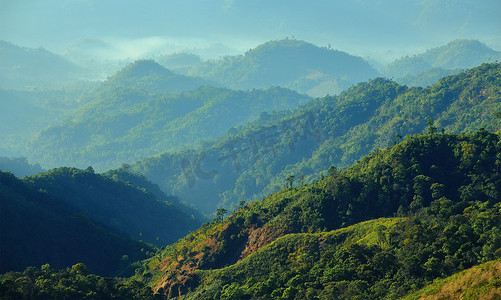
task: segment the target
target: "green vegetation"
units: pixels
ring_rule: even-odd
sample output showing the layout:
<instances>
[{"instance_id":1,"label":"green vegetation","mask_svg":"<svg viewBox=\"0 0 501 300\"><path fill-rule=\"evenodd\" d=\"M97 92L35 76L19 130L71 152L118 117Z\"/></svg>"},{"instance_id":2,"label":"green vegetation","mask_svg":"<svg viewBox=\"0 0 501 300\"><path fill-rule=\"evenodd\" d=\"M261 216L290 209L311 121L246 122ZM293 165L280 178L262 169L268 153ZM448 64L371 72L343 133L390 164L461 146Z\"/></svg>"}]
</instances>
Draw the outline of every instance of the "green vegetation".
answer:
<instances>
[{"instance_id":1,"label":"green vegetation","mask_svg":"<svg viewBox=\"0 0 501 300\"><path fill-rule=\"evenodd\" d=\"M118 170L109 174L112 178L95 173L91 166L85 170L63 167L22 179L36 190L42 190L59 198L97 224L112 229L127 238L132 238L145 241L159 246L173 242L185 234L191 229L195 229L200 225L200 221L193 215L183 211L181 205L177 202L177 207L164 195L158 190L154 191L162 198L157 198L154 194L143 187L139 187L130 183L132 181L141 182L143 186L148 187L147 180L138 175L130 174L125 175L126 170ZM120 178L126 179L129 183L123 182ZM130 177L140 177L135 180Z\"/></svg>"},{"instance_id":2,"label":"green vegetation","mask_svg":"<svg viewBox=\"0 0 501 300\"><path fill-rule=\"evenodd\" d=\"M453 132L472 131L484 128L490 131L500 130L501 123L493 113L501 110L501 64L485 64L466 72L441 79L438 83L425 89L405 87L384 79L377 79L357 85L338 96L314 100L290 113L263 114L259 119L217 140L200 151L170 152L141 161L131 166L166 190L207 213L213 213L218 207L235 208L239 201L254 201L282 189L288 177L305 175L305 182L320 178L326 167L333 165L339 169L346 168L365 155L376 149L382 149L399 141L404 136L427 131L427 120L432 119L438 131Z\"/></svg>"},{"instance_id":3,"label":"green vegetation","mask_svg":"<svg viewBox=\"0 0 501 300\"><path fill-rule=\"evenodd\" d=\"M387 149L374 151L350 168L339 172L331 169L329 177L309 185L293 188L288 187L262 201L254 202L235 212L225 220L217 219L163 250L158 256L147 261L137 279L148 280L155 290L173 297L182 294L194 299L253 297L264 298L331 299L335 294L344 299L384 298L395 299L432 282L435 278L447 276L459 271L501 256L501 175L498 168L501 163L501 136L481 130L474 133L457 135L437 133L430 122L430 133L417 135ZM383 219L362 223L367 220L392 216L401 217L394 219Z\"/></svg>"},{"instance_id":4,"label":"green vegetation","mask_svg":"<svg viewBox=\"0 0 501 300\"><path fill-rule=\"evenodd\" d=\"M0 276L0 295L1 299L161 299L161 297L153 295L151 289L140 282L136 281L128 281L98 276L90 273L84 264L79 263L62 270L53 270L49 264L42 265L40 270L34 267L28 267L22 272L10 272Z\"/></svg>"},{"instance_id":5,"label":"green vegetation","mask_svg":"<svg viewBox=\"0 0 501 300\"><path fill-rule=\"evenodd\" d=\"M362 59L348 54L344 52L327 48L321 48L307 42L291 39L286 39L267 42L247 52L241 56L231 56L218 60L205 62L192 67L186 74L194 76L198 76L215 81L224 86L234 89L266 88L277 85L297 90L315 97L322 97L328 94L336 94L356 83L378 76L378 72Z\"/></svg>"},{"instance_id":6,"label":"green vegetation","mask_svg":"<svg viewBox=\"0 0 501 300\"><path fill-rule=\"evenodd\" d=\"M137 61L60 111L73 111L63 122L44 129L32 139L28 149L45 163L67 162L81 165L122 166L98 175L91 166L84 169L62 167L39 173L40 165L30 165L26 158L0 158L0 169L13 171L24 179L0 171L0 272L10 272L0 275L0 299L330 299L411 299L452 297L470 299L500 296L501 216L501 63L486 64L442 79L427 88L409 88L381 77L359 84L338 95L315 99L296 107L310 98L280 87L259 90L237 91L206 86L207 80L175 74L152 61ZM202 63L192 56L181 55L164 58L180 62L179 69L240 87L270 82L318 92L330 82L335 89L366 72L364 61L338 51L318 48L302 41L287 40L269 42L249 51L243 56ZM411 80L417 71L422 81L472 62L471 53L490 53L482 43L457 41L443 47L393 64L394 72ZM37 107L49 107L55 103L45 96L34 102L22 100L52 93L2 91L13 111L28 107L28 114L36 116ZM202 215L186 201L214 219L201 225ZM130 165L125 162L162 152L170 150ZM11 133L3 146L6 150L17 135Z\"/></svg>"},{"instance_id":7,"label":"green vegetation","mask_svg":"<svg viewBox=\"0 0 501 300\"><path fill-rule=\"evenodd\" d=\"M445 298L462 299L497 299L501 297L501 259L497 259L471 268L453 275L447 278L434 281L433 283L418 291L402 298L403 300L426 299L441 299Z\"/></svg>"},{"instance_id":8,"label":"green vegetation","mask_svg":"<svg viewBox=\"0 0 501 300\"><path fill-rule=\"evenodd\" d=\"M389 78L393 78L397 82L404 85L425 87L437 82L439 78L459 73L463 70L479 66L483 63L498 62L501 58L501 52L493 50L477 40L455 40L443 46L431 49L421 54L402 58L386 66L380 70L382 74Z\"/></svg>"},{"instance_id":9,"label":"green vegetation","mask_svg":"<svg viewBox=\"0 0 501 300\"><path fill-rule=\"evenodd\" d=\"M86 96L86 105L68 116L65 121L50 126L42 130L30 140L28 147L30 159L39 162L43 165L73 165L84 167L91 164L98 170L119 166L124 162L131 162L178 147L185 147L196 144L205 139L216 137L226 133L228 129L248 122L259 116L262 112L295 108L310 98L282 88L273 87L266 90L236 91L212 87L193 87L202 85L197 81L186 85L197 89L173 94L170 85L179 88L184 86L178 80L188 80L165 69L152 61L139 61L127 67Z\"/></svg>"},{"instance_id":10,"label":"green vegetation","mask_svg":"<svg viewBox=\"0 0 501 300\"><path fill-rule=\"evenodd\" d=\"M106 275L121 274L130 276L133 271L131 264L138 260L147 258L146 252L154 252L153 247L144 243L125 238L98 224L64 201L39 188L35 188L20 180L10 173L0 172L0 226L1 230L0 239L0 272L17 271L22 271L28 266L39 266L48 263L55 268L64 268L80 262L85 263L91 272ZM66 188L61 184L60 189Z\"/></svg>"},{"instance_id":11,"label":"green vegetation","mask_svg":"<svg viewBox=\"0 0 501 300\"><path fill-rule=\"evenodd\" d=\"M227 210L221 209L216 219L145 260L136 270L136 275L127 281L133 288L122 287L124 292L154 296L144 283L157 293L173 297L182 295L187 299L246 299L250 298L273 299L331 299L335 297L343 299L394 299L419 290L435 280L501 257L501 176L499 168L501 164L501 136L484 130L456 135L437 132L433 121L428 121L428 134L419 134L405 139L400 143L382 150L376 150L346 170L329 169L328 176L311 184L297 187L290 186L260 201L248 204L240 203L241 209L222 219ZM2 276L2 293L24 292L22 275L10 273ZM99 288L87 289L78 286L78 280L99 280L93 276L68 281L65 286L71 286L75 293L97 293Z\"/></svg>"}]
</instances>

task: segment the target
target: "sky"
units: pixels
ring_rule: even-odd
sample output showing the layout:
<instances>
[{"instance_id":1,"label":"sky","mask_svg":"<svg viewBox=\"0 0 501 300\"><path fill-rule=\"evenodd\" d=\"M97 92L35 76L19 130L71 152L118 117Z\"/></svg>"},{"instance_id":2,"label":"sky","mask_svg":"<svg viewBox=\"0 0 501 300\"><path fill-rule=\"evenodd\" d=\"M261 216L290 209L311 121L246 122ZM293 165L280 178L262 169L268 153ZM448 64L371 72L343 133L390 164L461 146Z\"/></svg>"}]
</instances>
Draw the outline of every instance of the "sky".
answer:
<instances>
[{"instance_id":1,"label":"sky","mask_svg":"<svg viewBox=\"0 0 501 300\"><path fill-rule=\"evenodd\" d=\"M329 0L304 1L294 0L79 0L0 0L0 39L25 47L42 47L60 54L79 47L91 48L104 40L100 49L118 57L139 57L162 53L186 51L210 58L241 53L267 41L292 37L321 46L327 46L359 56L383 60L419 53L431 48L440 46L456 39L477 39L497 50L501 50L501 0Z\"/></svg>"}]
</instances>

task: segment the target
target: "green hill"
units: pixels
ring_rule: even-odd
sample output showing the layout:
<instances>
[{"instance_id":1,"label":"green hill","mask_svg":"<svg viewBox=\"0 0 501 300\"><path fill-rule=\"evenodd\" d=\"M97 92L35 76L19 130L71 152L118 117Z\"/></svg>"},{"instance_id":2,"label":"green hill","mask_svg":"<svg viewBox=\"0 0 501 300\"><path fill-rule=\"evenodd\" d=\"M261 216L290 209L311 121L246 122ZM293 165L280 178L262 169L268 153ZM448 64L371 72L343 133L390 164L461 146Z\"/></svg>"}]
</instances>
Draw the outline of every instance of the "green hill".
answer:
<instances>
[{"instance_id":1,"label":"green hill","mask_svg":"<svg viewBox=\"0 0 501 300\"><path fill-rule=\"evenodd\" d=\"M456 135L432 132L428 134L418 134L386 149L374 151L351 167L339 172L331 168L327 177L311 184L297 187L292 185L258 202L243 204L226 219L224 210L219 211L216 219L162 250L142 263L133 277L125 281L103 279L88 273L84 265L78 264L67 270L55 271L47 267L26 269L23 273L10 273L0 276L0 295L32 295L52 297L71 294L75 298L100 294L109 298L138 297L143 298L228 299L396 299L400 297L434 293L443 287L449 291L458 285L472 287L467 295L480 296L496 295L498 271L493 263L480 266L443 281L436 280L501 257L501 175L498 168L501 163L501 136L483 130ZM471 276L460 277L472 271L479 283L471 284ZM487 283L482 278L490 279L493 275L496 280Z\"/></svg>"},{"instance_id":2,"label":"green hill","mask_svg":"<svg viewBox=\"0 0 501 300\"><path fill-rule=\"evenodd\" d=\"M307 101L308 97L286 89L275 87L265 90L237 91L213 87L200 87L193 90L176 93L166 92L173 89L168 84L181 88L183 84L177 84L181 75L175 75L152 61L139 61L127 67L86 96L85 105L65 118L62 122L48 126L40 131L29 141L26 153L30 160L40 162L43 166L70 165L81 167L91 165L100 170L119 166L124 162L131 162L178 147L196 144L205 139L216 137L226 133L228 129L251 121L265 111L291 109ZM194 87L200 82L196 81Z\"/></svg>"},{"instance_id":3,"label":"green hill","mask_svg":"<svg viewBox=\"0 0 501 300\"><path fill-rule=\"evenodd\" d=\"M501 257L501 233L498 228L501 224L501 177L498 168L501 163L500 136L481 130L474 133L456 135L434 133L412 137L395 146L373 152L351 167L341 172L331 171L328 177L309 185L285 189L260 201L244 205L223 221L224 210L217 219L168 247L157 256L147 261L143 268L143 277L155 290L173 297L185 294L185 299L248 298L331 299L336 296L342 299L395 299L432 282L435 278L447 276L480 263ZM401 217L394 219L381 219L363 223L367 220L392 216Z\"/></svg>"},{"instance_id":4,"label":"green hill","mask_svg":"<svg viewBox=\"0 0 501 300\"><path fill-rule=\"evenodd\" d=\"M187 74L201 77L213 80L233 89L267 88L276 85L290 88L315 97L322 97L328 94L336 94L356 83L378 76L378 72L362 59L348 54L344 52L327 48L321 48L307 42L289 39L268 42L251 49L242 56L231 56L197 65L190 70Z\"/></svg>"},{"instance_id":5,"label":"green hill","mask_svg":"<svg viewBox=\"0 0 501 300\"><path fill-rule=\"evenodd\" d=\"M180 204L175 205L165 194L158 197L153 193L145 189L147 181L139 176L131 174L128 175L128 181L123 175L126 171L116 172L109 177L95 173L90 167L85 170L63 167L22 179L36 190L42 190L61 199L66 204L87 217L93 222L107 228L111 229L125 237L140 240L160 246L174 242L190 230L198 227L201 220L196 219L194 215L185 212ZM139 187L130 182L140 180L143 184ZM134 181L130 177L139 177Z\"/></svg>"},{"instance_id":6,"label":"green hill","mask_svg":"<svg viewBox=\"0 0 501 300\"><path fill-rule=\"evenodd\" d=\"M500 128L500 122L493 113L501 110L501 64L486 64L460 74L443 78L436 84L427 88L409 88L384 79L376 79L356 86L337 96L314 100L290 113L263 114L260 119L209 144L205 149L181 152L170 152L143 160L133 165L133 169L143 174L164 189L207 213L212 213L219 207L234 208L240 200L255 201L283 188L287 178L292 175L305 182L320 178L320 173L328 166L332 165L339 169L345 168L375 149L381 149L397 142L404 136L427 131L429 118L434 120L433 127L446 132L474 131L482 127L494 132Z\"/></svg>"},{"instance_id":7,"label":"green hill","mask_svg":"<svg viewBox=\"0 0 501 300\"><path fill-rule=\"evenodd\" d=\"M40 266L48 263L54 268L63 268L82 262L86 264L91 272L110 276L133 262L147 257L140 249L151 251L152 247L144 243L121 237L117 233L99 225L66 202L50 193L33 187L17 178L10 173L0 171L0 272L17 271L22 271L28 266Z\"/></svg>"},{"instance_id":8,"label":"green hill","mask_svg":"<svg viewBox=\"0 0 501 300\"><path fill-rule=\"evenodd\" d=\"M380 70L382 74L389 78L395 78L395 82L411 86L417 86L426 87L436 82L439 78L450 75L460 73L462 70L476 67L484 63L496 62L501 60L501 52L493 50L477 40L455 40L443 46L431 49L421 54L415 55L411 57L405 57L397 60Z\"/></svg>"}]
</instances>

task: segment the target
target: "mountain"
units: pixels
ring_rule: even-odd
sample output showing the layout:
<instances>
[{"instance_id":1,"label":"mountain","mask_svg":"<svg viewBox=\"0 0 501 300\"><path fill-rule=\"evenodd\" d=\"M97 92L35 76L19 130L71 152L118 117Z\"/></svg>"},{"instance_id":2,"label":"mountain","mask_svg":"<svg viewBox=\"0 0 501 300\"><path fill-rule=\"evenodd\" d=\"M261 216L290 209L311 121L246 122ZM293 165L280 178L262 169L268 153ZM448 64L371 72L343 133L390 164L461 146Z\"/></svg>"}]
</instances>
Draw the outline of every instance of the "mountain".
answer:
<instances>
[{"instance_id":1,"label":"mountain","mask_svg":"<svg viewBox=\"0 0 501 300\"><path fill-rule=\"evenodd\" d=\"M32 88L45 89L49 87L57 87L64 83L77 80L81 78L85 72L82 68L70 62L58 55L41 48L35 49L21 47L4 41L0 41L0 80L1 78L0 88L5 89L23 89Z\"/></svg>"},{"instance_id":2,"label":"mountain","mask_svg":"<svg viewBox=\"0 0 501 300\"><path fill-rule=\"evenodd\" d=\"M339 172L331 168L327 177L308 185L293 184L262 200L248 204L244 203L225 220L223 211L218 212L218 218L164 249L156 256L144 262L142 274L136 273L135 279L147 282L155 290L170 297L181 297L188 299L222 299L279 297L291 299L331 299L337 297L341 299L396 299L431 283L437 278L449 276L459 271L500 257L501 237L501 176L499 172L501 150L500 135L480 130L473 133L447 134L434 132L408 137L400 143L382 150L376 150L349 168Z\"/></svg>"},{"instance_id":3,"label":"mountain","mask_svg":"<svg viewBox=\"0 0 501 300\"><path fill-rule=\"evenodd\" d=\"M344 52L327 48L321 48L307 42L291 39L266 42L240 56L228 56L222 59L205 62L192 68L187 74L211 79L229 88L238 89L266 88L277 85L293 89L314 97L324 96L328 94L336 94L356 83L378 76L378 72L362 59L348 54Z\"/></svg>"},{"instance_id":4,"label":"mountain","mask_svg":"<svg viewBox=\"0 0 501 300\"><path fill-rule=\"evenodd\" d=\"M117 89L122 88L132 88L149 91L149 93L162 92L175 92L191 90L209 84L209 81L200 78L181 75L175 73L163 67L154 61L152 60L139 60L131 64L130 64L121 70L104 83L103 87L99 88L98 93L107 88Z\"/></svg>"},{"instance_id":5,"label":"mountain","mask_svg":"<svg viewBox=\"0 0 501 300\"><path fill-rule=\"evenodd\" d=\"M85 170L63 167L22 179L35 190L42 190L60 199L69 206L87 217L93 222L118 233L125 238L136 239L160 246L174 242L190 230L198 227L202 221L183 210L181 204L175 205L169 198L164 195L160 198L143 187L134 186L129 179L126 183L120 179L126 171L117 172L109 177L95 173L91 167ZM147 181L139 176L138 180ZM130 173L129 178L136 176Z\"/></svg>"},{"instance_id":6,"label":"mountain","mask_svg":"<svg viewBox=\"0 0 501 300\"><path fill-rule=\"evenodd\" d=\"M26 155L30 160L40 162L43 166L66 165L74 165L81 167L91 165L97 169L115 168L125 162L130 162L178 147L196 144L205 139L219 136L227 132L230 128L244 124L258 117L261 113L276 110L292 109L307 101L309 97L283 88L273 87L266 90L236 91L208 86L198 87L204 82L199 79L176 75L152 61L139 61L125 68L82 99L87 104L67 116L64 121L51 125L40 131L29 141ZM193 90L173 93L174 88L182 89L194 88Z\"/></svg>"},{"instance_id":7,"label":"mountain","mask_svg":"<svg viewBox=\"0 0 501 300\"><path fill-rule=\"evenodd\" d=\"M151 246L144 243L125 238L91 220L80 211L76 210L64 200L42 190L31 186L27 183L6 172L0 172L0 220L1 224L0 245L0 272L17 271L22 271L28 266L40 266L48 263L55 268L63 268L82 262L86 264L91 272L109 276L116 273L127 264L147 257L140 249L153 250ZM128 256L127 260L123 260L124 255Z\"/></svg>"},{"instance_id":8,"label":"mountain","mask_svg":"<svg viewBox=\"0 0 501 300\"><path fill-rule=\"evenodd\" d=\"M218 208L235 208L240 200L255 201L281 189L291 175L306 182L319 178L327 166L334 166L339 169L346 168L365 155L376 149L381 149L397 142L403 137L429 130L443 130L447 132L471 131L483 128L493 131L499 130L500 122L493 113L501 110L501 63L483 65L460 74L443 78L438 83L427 88L409 88L381 78L360 84L336 96L313 100L292 112L263 115L255 121L210 143L200 150L169 152L137 162L132 168L182 200L193 205L205 213L213 213Z\"/></svg>"},{"instance_id":9,"label":"mountain","mask_svg":"<svg viewBox=\"0 0 501 300\"><path fill-rule=\"evenodd\" d=\"M459 73L462 70L472 68L488 62L496 62L501 59L501 52L494 50L477 40L455 40L443 46L431 49L424 53L399 59L380 70L383 75L394 78L399 83L414 86L420 86L425 87L434 83L440 78L445 76Z\"/></svg>"},{"instance_id":10,"label":"mountain","mask_svg":"<svg viewBox=\"0 0 501 300\"><path fill-rule=\"evenodd\" d=\"M14 158L2 157L0 155L0 170L13 173L15 176L21 178L25 176L28 176L43 172L46 171L41 168L39 164L29 164L27 158L23 157Z\"/></svg>"},{"instance_id":11,"label":"mountain","mask_svg":"<svg viewBox=\"0 0 501 300\"><path fill-rule=\"evenodd\" d=\"M87 297L159 299L164 298L203 299L399 299L416 299L422 296L468 295L472 297L489 297L498 295L499 264L501 241L501 177L499 170L501 151L501 136L482 129L473 133L447 134L432 130L427 134L416 134L393 146L373 152L349 168L339 172L331 167L327 177L308 185L294 185L292 180L289 186L263 200L248 204L244 203L226 219L224 210L218 211L217 218L173 244L166 247L138 265L134 276L125 280L104 278L91 274L82 262L58 271L45 264L40 270L29 266L23 273L11 272L0 276L0 297L64 297L79 298Z\"/></svg>"},{"instance_id":12,"label":"mountain","mask_svg":"<svg viewBox=\"0 0 501 300\"><path fill-rule=\"evenodd\" d=\"M158 63L168 69L180 69L182 70L191 67L196 66L202 63L202 59L197 55L183 52L170 54L162 55L154 59L158 62Z\"/></svg>"},{"instance_id":13,"label":"mountain","mask_svg":"<svg viewBox=\"0 0 501 300\"><path fill-rule=\"evenodd\" d=\"M15 90L4 90L0 89L0 139L2 142L0 145L0 154L6 156L18 156L24 149L26 140L42 128L46 127L53 123L64 119L65 115L77 109L83 105L85 100L81 97L95 87L97 83L91 82L79 82L72 84L70 83L61 85L55 89Z\"/></svg>"}]
</instances>

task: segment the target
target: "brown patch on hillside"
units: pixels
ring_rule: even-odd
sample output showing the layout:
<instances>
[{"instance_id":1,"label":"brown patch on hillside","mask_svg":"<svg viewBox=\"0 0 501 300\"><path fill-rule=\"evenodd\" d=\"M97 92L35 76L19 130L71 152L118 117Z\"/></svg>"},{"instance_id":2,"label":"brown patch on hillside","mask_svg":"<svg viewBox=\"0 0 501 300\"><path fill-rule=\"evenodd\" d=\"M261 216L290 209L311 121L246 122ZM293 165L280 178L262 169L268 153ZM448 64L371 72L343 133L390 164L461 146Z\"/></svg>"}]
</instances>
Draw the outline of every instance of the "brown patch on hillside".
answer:
<instances>
[{"instance_id":1,"label":"brown patch on hillside","mask_svg":"<svg viewBox=\"0 0 501 300\"><path fill-rule=\"evenodd\" d=\"M285 229L277 228L266 226L259 228L254 228L249 229L248 233L249 235L245 246L240 256L240 260L243 259L263 247L269 244L281 236L285 235Z\"/></svg>"},{"instance_id":2,"label":"brown patch on hillside","mask_svg":"<svg viewBox=\"0 0 501 300\"><path fill-rule=\"evenodd\" d=\"M260 228L253 227L244 229L233 223L226 223L220 227L217 231L210 233L201 243L195 244L190 244L191 242L187 241L177 246L179 251L183 250L184 256L180 254L169 256L163 259L158 268L164 274L153 288L154 291L166 295L170 298L183 296L191 285L195 284L196 276L198 270L214 269L221 268L229 264L233 264L241 260L277 239L286 234L286 230L267 226ZM222 253L220 251L224 244L225 249ZM237 237L241 233L240 238Z\"/></svg>"},{"instance_id":3,"label":"brown patch on hillside","mask_svg":"<svg viewBox=\"0 0 501 300\"><path fill-rule=\"evenodd\" d=\"M201 262L208 257L214 254L220 248L220 242L214 236L209 236L200 244L198 244L195 248L187 250L185 257L178 255L176 257L170 256L166 257L160 264L158 269L165 273L153 288L154 291L168 296L168 298L175 297L181 297L186 291L195 277L196 272L199 268ZM228 226L223 226L222 230L224 231ZM189 245L183 245L183 247L187 247Z\"/></svg>"}]
</instances>

